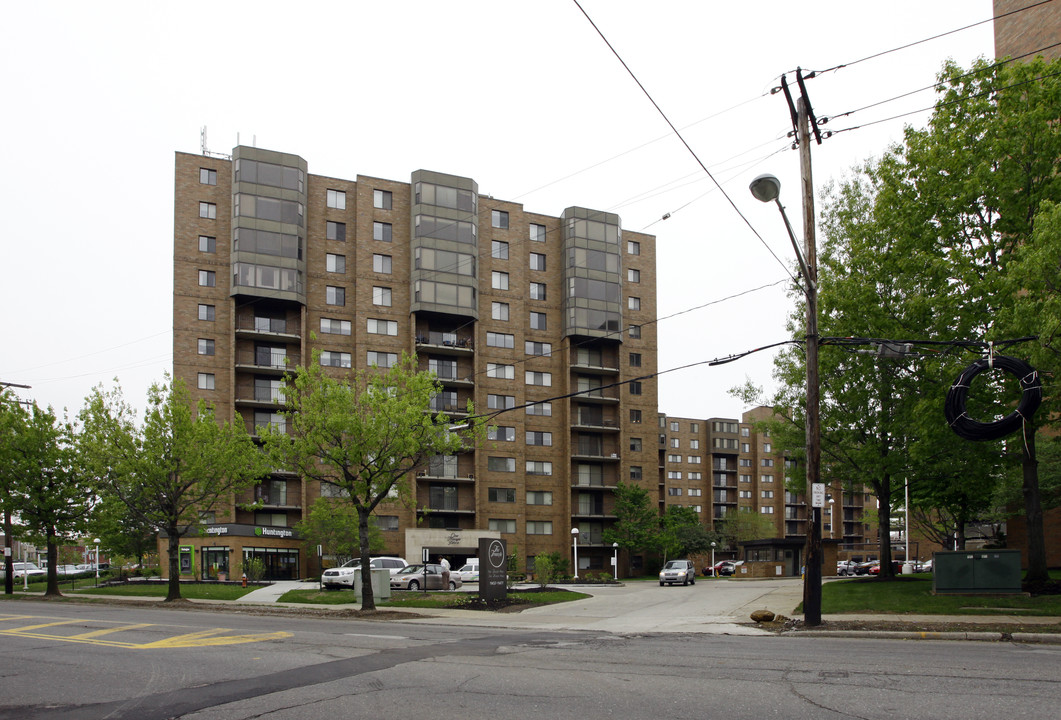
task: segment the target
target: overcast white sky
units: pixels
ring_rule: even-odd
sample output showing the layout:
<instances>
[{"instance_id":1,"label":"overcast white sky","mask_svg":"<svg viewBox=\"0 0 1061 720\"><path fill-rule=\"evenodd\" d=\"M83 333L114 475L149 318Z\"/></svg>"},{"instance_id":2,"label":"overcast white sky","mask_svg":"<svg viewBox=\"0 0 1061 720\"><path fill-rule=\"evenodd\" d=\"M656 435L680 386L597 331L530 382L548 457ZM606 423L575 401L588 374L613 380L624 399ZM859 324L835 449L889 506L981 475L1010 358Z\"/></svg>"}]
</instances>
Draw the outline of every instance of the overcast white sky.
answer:
<instances>
[{"instance_id":1,"label":"overcast white sky","mask_svg":"<svg viewBox=\"0 0 1061 720\"><path fill-rule=\"evenodd\" d=\"M18 395L75 412L93 385L118 377L134 406L143 407L146 387L171 367L173 152L199 152L201 126L207 126L209 149L228 153L237 142L300 154L314 174L351 178L360 174L406 181L420 167L475 178L482 193L520 202L529 210L557 216L571 204L619 213L624 228L657 235L659 317L703 305L785 278L783 270L697 165L571 0L434 2L27 2L6 4L0 38L3 98L0 191L7 214L2 232L0 381L32 385ZM799 228L798 153L785 149L791 125L783 96L767 94L782 73L850 65L812 80L807 87L817 116L835 115L930 85L945 58L966 66L976 57L994 55L991 23L860 63L861 58L990 18L992 0L898 0L812 4L784 2L582 0L583 7L777 255L787 262L793 256L778 212L752 199L746 187L754 175L773 171L783 182L782 199ZM786 339L784 323L791 304L781 284L659 322L659 370L719 357ZM747 378L771 388L772 354L763 353L722 367L699 366L660 377L660 410L681 417L738 416L746 408L727 391ZM924 124L927 112L841 134L813 148L815 182L819 187L901 138L903 123ZM935 96L925 92L858 113L827 126L835 130L930 106Z\"/></svg>"}]
</instances>

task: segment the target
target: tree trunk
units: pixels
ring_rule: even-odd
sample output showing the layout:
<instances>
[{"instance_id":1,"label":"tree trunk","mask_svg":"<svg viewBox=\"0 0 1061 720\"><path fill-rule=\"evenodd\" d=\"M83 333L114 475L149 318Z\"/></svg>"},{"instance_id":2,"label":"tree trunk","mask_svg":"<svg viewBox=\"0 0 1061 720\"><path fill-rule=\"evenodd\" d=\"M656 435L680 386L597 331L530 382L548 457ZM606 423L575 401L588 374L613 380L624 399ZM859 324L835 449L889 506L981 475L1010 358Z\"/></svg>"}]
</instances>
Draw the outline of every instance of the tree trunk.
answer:
<instances>
[{"instance_id":1,"label":"tree trunk","mask_svg":"<svg viewBox=\"0 0 1061 720\"><path fill-rule=\"evenodd\" d=\"M57 571L58 551L56 538L54 532L49 532L46 537L47 557L48 566L47 571L47 578L45 596L60 597L61 593L59 589Z\"/></svg>"},{"instance_id":2,"label":"tree trunk","mask_svg":"<svg viewBox=\"0 0 1061 720\"><path fill-rule=\"evenodd\" d=\"M879 503L878 512L880 567L879 578L887 577L894 578L891 547L891 520L890 475L886 474L881 478L877 492Z\"/></svg>"},{"instance_id":3,"label":"tree trunk","mask_svg":"<svg viewBox=\"0 0 1061 720\"><path fill-rule=\"evenodd\" d=\"M167 529L168 535L168 549L169 555L168 562L169 572L168 589L165 601L181 600L179 560L179 549L180 537L175 526Z\"/></svg>"},{"instance_id":4,"label":"tree trunk","mask_svg":"<svg viewBox=\"0 0 1061 720\"><path fill-rule=\"evenodd\" d=\"M370 559L370 546L368 524L371 511L362 506L358 506L358 522L361 563L362 595L361 610L376 610L372 581Z\"/></svg>"},{"instance_id":5,"label":"tree trunk","mask_svg":"<svg viewBox=\"0 0 1061 720\"><path fill-rule=\"evenodd\" d=\"M1024 426L1024 441L1022 454L1023 493L1025 506L1028 561L1028 569L1025 581L1029 583L1046 583L1049 579L1046 561L1046 553L1043 526L1043 515L1038 475L1038 463L1035 450L1035 424L1025 421Z\"/></svg>"},{"instance_id":6,"label":"tree trunk","mask_svg":"<svg viewBox=\"0 0 1061 720\"><path fill-rule=\"evenodd\" d=\"M13 595L13 563L14 559L13 546L13 539L12 535L13 529L10 509L5 506L4 513L4 533L5 537L4 546L5 550L4 559L5 574L4 585L4 593L7 595Z\"/></svg>"}]
</instances>

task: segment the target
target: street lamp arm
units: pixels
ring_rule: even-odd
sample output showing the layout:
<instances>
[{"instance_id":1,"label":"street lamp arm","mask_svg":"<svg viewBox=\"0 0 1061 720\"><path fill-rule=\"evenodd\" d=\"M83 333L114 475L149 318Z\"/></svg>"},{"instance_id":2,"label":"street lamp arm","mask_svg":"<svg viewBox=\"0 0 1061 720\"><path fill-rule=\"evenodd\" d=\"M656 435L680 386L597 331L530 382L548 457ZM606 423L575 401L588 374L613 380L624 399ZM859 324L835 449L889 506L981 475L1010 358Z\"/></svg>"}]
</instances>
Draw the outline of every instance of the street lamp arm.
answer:
<instances>
[{"instance_id":1,"label":"street lamp arm","mask_svg":"<svg viewBox=\"0 0 1061 720\"><path fill-rule=\"evenodd\" d=\"M807 284L807 289L804 293L816 292L816 282L811 276L806 262L784 207L781 204L778 197L774 197L774 201L782 214L788 234L800 268L801 275Z\"/></svg>"}]
</instances>

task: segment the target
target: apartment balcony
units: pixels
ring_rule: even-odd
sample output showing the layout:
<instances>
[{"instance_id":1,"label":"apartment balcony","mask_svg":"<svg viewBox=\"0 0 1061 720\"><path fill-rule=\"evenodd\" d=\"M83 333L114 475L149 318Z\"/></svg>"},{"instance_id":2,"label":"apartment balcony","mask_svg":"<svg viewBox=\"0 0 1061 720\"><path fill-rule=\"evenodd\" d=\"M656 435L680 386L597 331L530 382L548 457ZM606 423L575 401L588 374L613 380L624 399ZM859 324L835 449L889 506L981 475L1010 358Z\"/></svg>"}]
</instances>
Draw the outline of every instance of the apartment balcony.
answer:
<instances>
[{"instance_id":1,"label":"apartment balcony","mask_svg":"<svg viewBox=\"0 0 1061 720\"><path fill-rule=\"evenodd\" d=\"M597 404L618 404L620 400L618 387L612 387L608 388L596 388L578 389L579 394L572 399L578 402Z\"/></svg>"},{"instance_id":2,"label":"apartment balcony","mask_svg":"<svg viewBox=\"0 0 1061 720\"><path fill-rule=\"evenodd\" d=\"M240 405L273 409L279 409L286 401L283 389L272 387L264 388L255 386L249 383L237 383L235 390L235 402Z\"/></svg>"},{"instance_id":3,"label":"apartment balcony","mask_svg":"<svg viewBox=\"0 0 1061 720\"><path fill-rule=\"evenodd\" d=\"M474 502L468 501L457 503L441 503L434 505L426 505L418 503L417 508L417 514L426 516L435 514L446 515L475 516Z\"/></svg>"},{"instance_id":4,"label":"apartment balcony","mask_svg":"<svg viewBox=\"0 0 1061 720\"><path fill-rule=\"evenodd\" d=\"M612 480L598 480L594 479L586 480L581 480L576 478L571 484L571 488L576 490L580 489L615 490L616 486ZM605 484L608 482L612 482L614 484Z\"/></svg>"},{"instance_id":5,"label":"apartment balcony","mask_svg":"<svg viewBox=\"0 0 1061 720\"><path fill-rule=\"evenodd\" d=\"M620 462L621 458L619 452L613 451L603 450L599 448L584 448L574 447L572 451L571 459L577 461L584 461L614 463Z\"/></svg>"},{"instance_id":6,"label":"apartment balcony","mask_svg":"<svg viewBox=\"0 0 1061 720\"><path fill-rule=\"evenodd\" d=\"M426 333L418 332L415 339L418 353L426 352L442 355L469 355L474 354L474 342L470 335L451 332L439 332L431 331Z\"/></svg>"},{"instance_id":7,"label":"apartment balcony","mask_svg":"<svg viewBox=\"0 0 1061 720\"><path fill-rule=\"evenodd\" d=\"M615 433L619 432L620 428L617 420L610 418L600 418L579 416L571 426L571 430L576 430L593 431Z\"/></svg>"},{"instance_id":8,"label":"apartment balcony","mask_svg":"<svg viewBox=\"0 0 1061 720\"><path fill-rule=\"evenodd\" d=\"M298 353L288 353L274 349L259 348L254 350L241 350L236 353L236 369L271 375L281 375L287 372L292 372L300 363L302 356Z\"/></svg>"},{"instance_id":9,"label":"apartment balcony","mask_svg":"<svg viewBox=\"0 0 1061 720\"><path fill-rule=\"evenodd\" d=\"M435 474L429 470L417 472L416 477L417 481L447 482L448 483L466 483L475 484L475 479L474 473L469 472L465 477L457 474Z\"/></svg>"},{"instance_id":10,"label":"apartment balcony","mask_svg":"<svg viewBox=\"0 0 1061 720\"><path fill-rule=\"evenodd\" d=\"M602 360L596 361L607 364L593 364L593 361L577 360L572 362L570 369L584 375L611 376L618 375L619 371L618 365L611 366L611 360Z\"/></svg>"},{"instance_id":11,"label":"apartment balcony","mask_svg":"<svg viewBox=\"0 0 1061 720\"><path fill-rule=\"evenodd\" d=\"M617 519L617 516L610 514L605 514L602 510L590 509L584 510L581 508L577 508L572 511L571 517L578 519L601 520L613 520ZM580 545L583 544L581 535L579 541Z\"/></svg>"},{"instance_id":12,"label":"apartment balcony","mask_svg":"<svg viewBox=\"0 0 1061 720\"><path fill-rule=\"evenodd\" d=\"M459 401L443 401L436 398L431 401L429 405L429 409L424 411L432 414L439 413L444 413L451 418L459 418L468 416L467 403L467 399L462 403Z\"/></svg>"},{"instance_id":13,"label":"apartment balcony","mask_svg":"<svg viewBox=\"0 0 1061 720\"><path fill-rule=\"evenodd\" d=\"M254 439L260 438L260 428L268 425L275 431L281 432L292 436L292 430L286 421L275 421L271 422L257 421L251 418L245 418L245 427L248 435Z\"/></svg>"},{"instance_id":14,"label":"apartment balcony","mask_svg":"<svg viewBox=\"0 0 1061 720\"><path fill-rule=\"evenodd\" d=\"M237 495L236 501L238 505L256 504L258 510L300 510L302 506L300 494L296 492L272 492L268 487L256 486Z\"/></svg>"},{"instance_id":15,"label":"apartment balcony","mask_svg":"<svg viewBox=\"0 0 1061 720\"><path fill-rule=\"evenodd\" d=\"M236 325L235 329L237 337L253 339L292 342L298 342L301 338L301 329L299 321L276 318L257 317L249 315L239 315L236 319Z\"/></svg>"}]
</instances>

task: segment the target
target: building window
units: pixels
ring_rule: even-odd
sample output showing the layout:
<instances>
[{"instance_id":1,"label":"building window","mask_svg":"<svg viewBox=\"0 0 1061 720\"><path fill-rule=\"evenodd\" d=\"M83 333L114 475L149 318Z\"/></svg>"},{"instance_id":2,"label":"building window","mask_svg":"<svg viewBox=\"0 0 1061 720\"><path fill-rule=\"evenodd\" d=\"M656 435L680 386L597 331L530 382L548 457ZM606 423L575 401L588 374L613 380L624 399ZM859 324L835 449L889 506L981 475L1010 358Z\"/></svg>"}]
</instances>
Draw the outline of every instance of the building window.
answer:
<instances>
[{"instance_id":1,"label":"building window","mask_svg":"<svg viewBox=\"0 0 1061 720\"><path fill-rule=\"evenodd\" d=\"M640 271L636 269L630 268L628 271L628 281L632 283L640 283Z\"/></svg>"},{"instance_id":2,"label":"building window","mask_svg":"<svg viewBox=\"0 0 1061 720\"><path fill-rule=\"evenodd\" d=\"M688 480L702 480L702 473L698 471L688 472Z\"/></svg>"},{"instance_id":3,"label":"building window","mask_svg":"<svg viewBox=\"0 0 1061 720\"><path fill-rule=\"evenodd\" d=\"M487 346L506 348L510 349L514 348L514 335L510 334L491 332L487 332Z\"/></svg>"},{"instance_id":4,"label":"building window","mask_svg":"<svg viewBox=\"0 0 1061 720\"><path fill-rule=\"evenodd\" d=\"M761 461L761 467L773 467L775 461L771 458L762 458Z\"/></svg>"},{"instance_id":5,"label":"building window","mask_svg":"<svg viewBox=\"0 0 1061 720\"><path fill-rule=\"evenodd\" d=\"M552 521L526 521L526 535L552 535Z\"/></svg>"},{"instance_id":6,"label":"building window","mask_svg":"<svg viewBox=\"0 0 1061 720\"><path fill-rule=\"evenodd\" d=\"M630 409L630 422L636 424L640 424L642 421L642 411L638 409Z\"/></svg>"},{"instance_id":7,"label":"building window","mask_svg":"<svg viewBox=\"0 0 1061 720\"><path fill-rule=\"evenodd\" d=\"M772 452L772 444L766 441L763 445L763 452L767 453Z\"/></svg>"},{"instance_id":8,"label":"building window","mask_svg":"<svg viewBox=\"0 0 1061 720\"><path fill-rule=\"evenodd\" d=\"M630 325L628 329L628 334L630 338L638 339L642 337L641 330L641 326L637 325Z\"/></svg>"},{"instance_id":9,"label":"building window","mask_svg":"<svg viewBox=\"0 0 1061 720\"><path fill-rule=\"evenodd\" d=\"M504 534L511 534L516 532L516 521L513 519L504 519L490 518L488 522L488 529L497 532Z\"/></svg>"},{"instance_id":10,"label":"building window","mask_svg":"<svg viewBox=\"0 0 1061 720\"><path fill-rule=\"evenodd\" d=\"M326 221L326 239L331 240L345 242L346 238L346 224L340 222Z\"/></svg>"},{"instance_id":11,"label":"building window","mask_svg":"<svg viewBox=\"0 0 1061 720\"><path fill-rule=\"evenodd\" d=\"M642 357L641 353L629 353L629 363L630 367L642 367Z\"/></svg>"},{"instance_id":12,"label":"building window","mask_svg":"<svg viewBox=\"0 0 1061 720\"><path fill-rule=\"evenodd\" d=\"M530 282L530 299L535 300L546 300L546 284L544 283Z\"/></svg>"},{"instance_id":13,"label":"building window","mask_svg":"<svg viewBox=\"0 0 1061 720\"><path fill-rule=\"evenodd\" d=\"M545 254L531 252L529 258L529 266L531 270L540 271L545 271L546 267L546 258Z\"/></svg>"},{"instance_id":14,"label":"building window","mask_svg":"<svg viewBox=\"0 0 1061 720\"><path fill-rule=\"evenodd\" d=\"M702 490L699 488L688 488L688 495L691 497L698 497L702 495Z\"/></svg>"},{"instance_id":15,"label":"building window","mask_svg":"<svg viewBox=\"0 0 1061 720\"><path fill-rule=\"evenodd\" d=\"M373 208L389 210L392 209L392 194L390 191L378 190L373 190Z\"/></svg>"},{"instance_id":16,"label":"building window","mask_svg":"<svg viewBox=\"0 0 1061 720\"><path fill-rule=\"evenodd\" d=\"M398 359L397 353L373 351L367 351L367 361L369 366L374 366L384 369L390 368L397 364Z\"/></svg>"},{"instance_id":17,"label":"building window","mask_svg":"<svg viewBox=\"0 0 1061 720\"><path fill-rule=\"evenodd\" d=\"M492 487L488 489L488 501L502 503L514 503L516 500L515 493L515 489L509 488L500 488Z\"/></svg>"},{"instance_id":18,"label":"building window","mask_svg":"<svg viewBox=\"0 0 1061 720\"><path fill-rule=\"evenodd\" d=\"M322 351L319 357L319 362L322 367L329 367L350 368L352 360L351 354L346 352ZM370 351L369 355L371 364L372 353Z\"/></svg>"},{"instance_id":19,"label":"building window","mask_svg":"<svg viewBox=\"0 0 1061 720\"><path fill-rule=\"evenodd\" d=\"M748 499L752 498L752 491L748 490L741 490L738 494L739 498L744 499Z\"/></svg>"},{"instance_id":20,"label":"building window","mask_svg":"<svg viewBox=\"0 0 1061 720\"><path fill-rule=\"evenodd\" d=\"M488 459L488 470L499 472L515 472L515 458L511 457L504 457L490 456Z\"/></svg>"},{"instance_id":21,"label":"building window","mask_svg":"<svg viewBox=\"0 0 1061 720\"><path fill-rule=\"evenodd\" d=\"M326 286L326 304L330 305L343 306L345 305L345 288L333 286Z\"/></svg>"},{"instance_id":22,"label":"building window","mask_svg":"<svg viewBox=\"0 0 1061 720\"><path fill-rule=\"evenodd\" d=\"M670 480L682 480L682 471L667 471L667 478Z\"/></svg>"},{"instance_id":23,"label":"building window","mask_svg":"<svg viewBox=\"0 0 1061 720\"><path fill-rule=\"evenodd\" d=\"M679 454L667 454L667 462L680 463L682 460L682 456Z\"/></svg>"},{"instance_id":24,"label":"building window","mask_svg":"<svg viewBox=\"0 0 1061 720\"><path fill-rule=\"evenodd\" d=\"M342 210L346 210L346 193L343 191L328 189L327 192L326 204L328 208L332 208Z\"/></svg>"},{"instance_id":25,"label":"building window","mask_svg":"<svg viewBox=\"0 0 1061 720\"><path fill-rule=\"evenodd\" d=\"M504 241L492 240L491 247L491 257L497 259L501 259L505 260L509 259L509 243Z\"/></svg>"},{"instance_id":26,"label":"building window","mask_svg":"<svg viewBox=\"0 0 1061 720\"><path fill-rule=\"evenodd\" d=\"M505 211L493 210L491 212L491 219L492 227L502 229L509 229L509 213Z\"/></svg>"},{"instance_id":27,"label":"building window","mask_svg":"<svg viewBox=\"0 0 1061 720\"><path fill-rule=\"evenodd\" d=\"M548 506L552 505L553 499L553 494L549 491L527 491L526 496L526 505L543 505Z\"/></svg>"},{"instance_id":28,"label":"building window","mask_svg":"<svg viewBox=\"0 0 1061 720\"><path fill-rule=\"evenodd\" d=\"M774 490L761 490L761 497L763 498L770 499L774 497Z\"/></svg>"},{"instance_id":29,"label":"building window","mask_svg":"<svg viewBox=\"0 0 1061 720\"><path fill-rule=\"evenodd\" d=\"M669 424L670 432L678 432L680 428L679 422L675 421L671 421Z\"/></svg>"},{"instance_id":30,"label":"building window","mask_svg":"<svg viewBox=\"0 0 1061 720\"><path fill-rule=\"evenodd\" d=\"M740 447L742 453L750 453L750 443L742 443L741 442Z\"/></svg>"},{"instance_id":31,"label":"building window","mask_svg":"<svg viewBox=\"0 0 1061 720\"><path fill-rule=\"evenodd\" d=\"M550 402L543 402L541 403L535 403L526 406L526 415L539 416L552 416L552 407Z\"/></svg>"},{"instance_id":32,"label":"building window","mask_svg":"<svg viewBox=\"0 0 1061 720\"><path fill-rule=\"evenodd\" d=\"M680 448L680 439L678 438L671 438L670 441L670 447L675 448Z\"/></svg>"},{"instance_id":33,"label":"building window","mask_svg":"<svg viewBox=\"0 0 1061 720\"><path fill-rule=\"evenodd\" d=\"M215 355L215 342L213 339L199 338L197 346L197 353L200 355L206 355L211 356Z\"/></svg>"},{"instance_id":34,"label":"building window","mask_svg":"<svg viewBox=\"0 0 1061 720\"><path fill-rule=\"evenodd\" d=\"M547 386L551 386L551 372L525 371L525 383L528 385Z\"/></svg>"},{"instance_id":35,"label":"building window","mask_svg":"<svg viewBox=\"0 0 1061 720\"><path fill-rule=\"evenodd\" d=\"M216 274L214 271L202 270L198 270L198 285L204 287L216 287Z\"/></svg>"},{"instance_id":36,"label":"building window","mask_svg":"<svg viewBox=\"0 0 1061 720\"><path fill-rule=\"evenodd\" d=\"M529 227L529 240L536 242L546 242L546 227L543 225L531 223Z\"/></svg>"},{"instance_id":37,"label":"building window","mask_svg":"<svg viewBox=\"0 0 1061 720\"><path fill-rule=\"evenodd\" d=\"M551 343L543 343L539 342L525 341L525 353L529 355L541 356L545 356L547 357L551 355Z\"/></svg>"},{"instance_id":38,"label":"building window","mask_svg":"<svg viewBox=\"0 0 1061 720\"><path fill-rule=\"evenodd\" d=\"M204 321L215 321L215 306L207 304L198 304L198 319Z\"/></svg>"},{"instance_id":39,"label":"building window","mask_svg":"<svg viewBox=\"0 0 1061 720\"><path fill-rule=\"evenodd\" d=\"M529 318L530 328L536 330L547 330L547 316L545 313L535 312L531 312Z\"/></svg>"},{"instance_id":40,"label":"building window","mask_svg":"<svg viewBox=\"0 0 1061 720\"><path fill-rule=\"evenodd\" d=\"M492 302L491 307L491 315L492 319L502 321L509 321L509 304L500 302Z\"/></svg>"},{"instance_id":41,"label":"building window","mask_svg":"<svg viewBox=\"0 0 1061 720\"><path fill-rule=\"evenodd\" d=\"M530 431L526 431L526 435L525 440L527 445L534 446L552 446L552 432Z\"/></svg>"},{"instance_id":42,"label":"building window","mask_svg":"<svg viewBox=\"0 0 1061 720\"><path fill-rule=\"evenodd\" d=\"M320 332L326 334L351 335L351 322L347 320L341 320L329 318L320 318Z\"/></svg>"},{"instance_id":43,"label":"building window","mask_svg":"<svg viewBox=\"0 0 1061 720\"><path fill-rule=\"evenodd\" d=\"M207 202L199 202L199 217L206 219L216 219L217 211L216 204Z\"/></svg>"},{"instance_id":44,"label":"building window","mask_svg":"<svg viewBox=\"0 0 1061 720\"><path fill-rule=\"evenodd\" d=\"M212 169L204 168L200 168L200 183L208 185L217 185L217 171Z\"/></svg>"},{"instance_id":45,"label":"building window","mask_svg":"<svg viewBox=\"0 0 1061 720\"><path fill-rule=\"evenodd\" d=\"M197 388L203 390L215 390L215 375L212 373L197 373Z\"/></svg>"},{"instance_id":46,"label":"building window","mask_svg":"<svg viewBox=\"0 0 1061 720\"><path fill-rule=\"evenodd\" d=\"M326 268L327 272L338 273L346 273L346 260L345 255L341 255L329 253L326 256Z\"/></svg>"},{"instance_id":47,"label":"building window","mask_svg":"<svg viewBox=\"0 0 1061 720\"><path fill-rule=\"evenodd\" d=\"M392 224L383 222L373 221L373 239L377 241L388 242L392 242Z\"/></svg>"},{"instance_id":48,"label":"building window","mask_svg":"<svg viewBox=\"0 0 1061 720\"><path fill-rule=\"evenodd\" d=\"M690 464L702 464L702 457L698 456L687 456L687 462Z\"/></svg>"},{"instance_id":49,"label":"building window","mask_svg":"<svg viewBox=\"0 0 1061 720\"><path fill-rule=\"evenodd\" d=\"M492 283L491 285L493 289L505 290L509 290L509 273L498 271L492 271Z\"/></svg>"},{"instance_id":50,"label":"building window","mask_svg":"<svg viewBox=\"0 0 1061 720\"><path fill-rule=\"evenodd\" d=\"M690 423L690 432L694 433L698 433L699 431L699 423Z\"/></svg>"},{"instance_id":51,"label":"building window","mask_svg":"<svg viewBox=\"0 0 1061 720\"><path fill-rule=\"evenodd\" d=\"M640 243L636 241L627 241L627 250L628 254L635 255L640 255Z\"/></svg>"},{"instance_id":52,"label":"building window","mask_svg":"<svg viewBox=\"0 0 1061 720\"><path fill-rule=\"evenodd\" d=\"M697 439L692 439L689 441L690 445L690 449L699 449L699 440Z\"/></svg>"},{"instance_id":53,"label":"building window","mask_svg":"<svg viewBox=\"0 0 1061 720\"><path fill-rule=\"evenodd\" d=\"M762 514L773 514L775 509L771 506L765 506L760 508L761 515Z\"/></svg>"},{"instance_id":54,"label":"building window","mask_svg":"<svg viewBox=\"0 0 1061 720\"><path fill-rule=\"evenodd\" d=\"M374 305L388 307L392 306L392 289L387 287L377 286L373 286L373 299L372 301Z\"/></svg>"},{"instance_id":55,"label":"building window","mask_svg":"<svg viewBox=\"0 0 1061 720\"><path fill-rule=\"evenodd\" d=\"M764 474L760 476L760 482L766 484L773 483L774 479L773 475L768 475Z\"/></svg>"},{"instance_id":56,"label":"building window","mask_svg":"<svg viewBox=\"0 0 1061 720\"><path fill-rule=\"evenodd\" d=\"M641 309L641 301L639 297L629 296L628 299L628 309L637 311Z\"/></svg>"},{"instance_id":57,"label":"building window","mask_svg":"<svg viewBox=\"0 0 1061 720\"><path fill-rule=\"evenodd\" d=\"M515 428L507 426L491 426L488 430L488 440L507 442L515 442Z\"/></svg>"},{"instance_id":58,"label":"building window","mask_svg":"<svg viewBox=\"0 0 1061 720\"><path fill-rule=\"evenodd\" d=\"M367 318L367 332L371 334L377 334L393 336L397 336L398 332L398 323L394 320Z\"/></svg>"},{"instance_id":59,"label":"building window","mask_svg":"<svg viewBox=\"0 0 1061 720\"><path fill-rule=\"evenodd\" d=\"M552 476L553 465L551 462L543 461L525 461L525 473L528 475Z\"/></svg>"},{"instance_id":60,"label":"building window","mask_svg":"<svg viewBox=\"0 0 1061 720\"><path fill-rule=\"evenodd\" d=\"M744 483L752 483L752 476L749 474L740 474L739 477L739 482Z\"/></svg>"},{"instance_id":61,"label":"building window","mask_svg":"<svg viewBox=\"0 0 1061 720\"><path fill-rule=\"evenodd\" d=\"M199 251L207 253L216 253L216 237L210 236L200 235L198 239Z\"/></svg>"},{"instance_id":62,"label":"building window","mask_svg":"<svg viewBox=\"0 0 1061 720\"><path fill-rule=\"evenodd\" d=\"M642 395L642 383L639 381L631 381L629 384L629 390L631 395Z\"/></svg>"},{"instance_id":63,"label":"building window","mask_svg":"<svg viewBox=\"0 0 1061 720\"><path fill-rule=\"evenodd\" d=\"M510 409L515 407L515 397L510 395L488 394L488 409Z\"/></svg>"},{"instance_id":64,"label":"building window","mask_svg":"<svg viewBox=\"0 0 1061 720\"><path fill-rule=\"evenodd\" d=\"M373 254L373 271L382 274L391 274L392 270L392 256L381 254Z\"/></svg>"},{"instance_id":65,"label":"building window","mask_svg":"<svg viewBox=\"0 0 1061 720\"><path fill-rule=\"evenodd\" d=\"M669 496L682 496L682 488L676 488L672 487L667 489Z\"/></svg>"},{"instance_id":66,"label":"building window","mask_svg":"<svg viewBox=\"0 0 1061 720\"><path fill-rule=\"evenodd\" d=\"M512 365L495 363L487 363L487 377L499 379L514 379L514 366Z\"/></svg>"},{"instance_id":67,"label":"building window","mask_svg":"<svg viewBox=\"0 0 1061 720\"><path fill-rule=\"evenodd\" d=\"M630 437L630 451L635 452L641 452L643 443L642 438L638 437Z\"/></svg>"}]
</instances>

